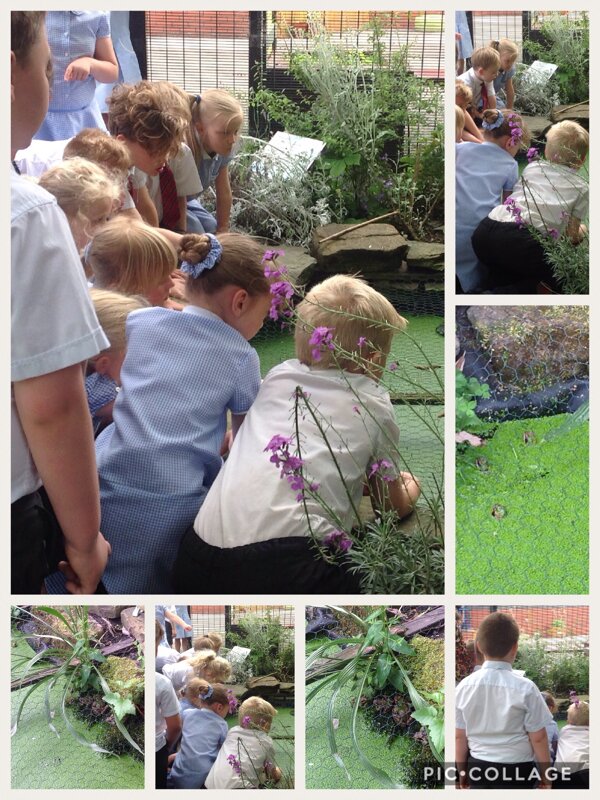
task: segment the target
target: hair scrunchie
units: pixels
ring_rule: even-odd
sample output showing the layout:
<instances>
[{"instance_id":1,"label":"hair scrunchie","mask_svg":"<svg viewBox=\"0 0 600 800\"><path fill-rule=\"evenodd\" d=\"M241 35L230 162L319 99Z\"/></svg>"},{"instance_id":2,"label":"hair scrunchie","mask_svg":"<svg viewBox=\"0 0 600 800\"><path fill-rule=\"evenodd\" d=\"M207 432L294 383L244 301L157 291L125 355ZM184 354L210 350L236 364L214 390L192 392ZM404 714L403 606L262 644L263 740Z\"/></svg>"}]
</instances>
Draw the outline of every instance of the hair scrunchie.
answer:
<instances>
[{"instance_id":1,"label":"hair scrunchie","mask_svg":"<svg viewBox=\"0 0 600 800\"><path fill-rule=\"evenodd\" d=\"M498 110L498 116L496 120L491 123L484 120L482 123L482 127L487 130L492 130L500 127L504 121L504 117L502 113Z\"/></svg>"},{"instance_id":2,"label":"hair scrunchie","mask_svg":"<svg viewBox=\"0 0 600 800\"><path fill-rule=\"evenodd\" d=\"M196 94L194 98L196 104L198 104L200 103L202 98L201 99L201 94Z\"/></svg>"},{"instance_id":3,"label":"hair scrunchie","mask_svg":"<svg viewBox=\"0 0 600 800\"><path fill-rule=\"evenodd\" d=\"M185 273L189 275L193 278L197 278L206 270L210 270L220 261L222 253L222 246L214 234L205 234L210 239L210 250L204 258L195 265L185 260L181 261L180 269Z\"/></svg>"},{"instance_id":4,"label":"hair scrunchie","mask_svg":"<svg viewBox=\"0 0 600 800\"><path fill-rule=\"evenodd\" d=\"M199 695L202 700L207 700L211 698L213 694L213 687L209 685L207 689L204 693Z\"/></svg>"}]
</instances>

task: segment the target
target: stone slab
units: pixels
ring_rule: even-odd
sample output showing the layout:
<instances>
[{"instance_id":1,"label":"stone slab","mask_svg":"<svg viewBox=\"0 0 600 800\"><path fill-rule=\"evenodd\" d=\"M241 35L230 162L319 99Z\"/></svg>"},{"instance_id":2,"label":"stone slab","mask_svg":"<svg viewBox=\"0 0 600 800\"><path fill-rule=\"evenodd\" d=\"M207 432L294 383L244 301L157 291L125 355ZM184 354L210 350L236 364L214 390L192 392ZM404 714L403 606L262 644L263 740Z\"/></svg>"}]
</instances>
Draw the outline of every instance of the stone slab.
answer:
<instances>
[{"instance_id":1,"label":"stone slab","mask_svg":"<svg viewBox=\"0 0 600 800\"><path fill-rule=\"evenodd\" d=\"M408 251L408 242L391 224L373 223L359 228L355 228L334 239L324 242L322 240L340 231L353 228L352 225L331 224L317 228L313 233L310 248L320 267L336 273L353 273L360 272L366 276L372 273L387 270L398 271Z\"/></svg>"},{"instance_id":2,"label":"stone slab","mask_svg":"<svg viewBox=\"0 0 600 800\"><path fill-rule=\"evenodd\" d=\"M443 244L414 241L408 241L409 247L406 257L406 262L409 272L424 270L433 271L443 271L444 267L444 251L445 249Z\"/></svg>"}]
</instances>

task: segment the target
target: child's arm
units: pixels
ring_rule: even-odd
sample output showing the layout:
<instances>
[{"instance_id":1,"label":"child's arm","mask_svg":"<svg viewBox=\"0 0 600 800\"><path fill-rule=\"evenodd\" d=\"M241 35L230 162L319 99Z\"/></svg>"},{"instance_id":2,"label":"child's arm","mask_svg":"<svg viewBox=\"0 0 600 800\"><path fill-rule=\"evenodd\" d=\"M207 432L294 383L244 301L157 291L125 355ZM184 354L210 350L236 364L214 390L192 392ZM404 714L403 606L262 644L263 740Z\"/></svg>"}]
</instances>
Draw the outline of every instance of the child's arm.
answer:
<instances>
[{"instance_id":1,"label":"child's arm","mask_svg":"<svg viewBox=\"0 0 600 800\"><path fill-rule=\"evenodd\" d=\"M187 232L187 196L178 196L177 200L178 200L179 213L178 230L183 233Z\"/></svg>"},{"instance_id":2,"label":"child's arm","mask_svg":"<svg viewBox=\"0 0 600 800\"><path fill-rule=\"evenodd\" d=\"M232 193L229 178L228 166L225 166L218 174L215 180L216 204L217 234L229 231L230 220L232 201Z\"/></svg>"},{"instance_id":3,"label":"child's arm","mask_svg":"<svg viewBox=\"0 0 600 800\"><path fill-rule=\"evenodd\" d=\"M570 240L575 244L579 244L585 236L587 232L586 226L582 224L580 220L576 217L571 216L568 221L566 228L566 233Z\"/></svg>"},{"instance_id":4,"label":"child's arm","mask_svg":"<svg viewBox=\"0 0 600 800\"><path fill-rule=\"evenodd\" d=\"M156 207L153 202L146 186L141 186L133 192L133 197L135 205L143 220L149 225L156 227L160 226Z\"/></svg>"},{"instance_id":5,"label":"child's arm","mask_svg":"<svg viewBox=\"0 0 600 800\"><path fill-rule=\"evenodd\" d=\"M169 754L167 759L168 765L168 766L172 766L173 763L177 755L177 753L171 753L173 754Z\"/></svg>"},{"instance_id":6,"label":"child's arm","mask_svg":"<svg viewBox=\"0 0 600 800\"><path fill-rule=\"evenodd\" d=\"M543 788L550 789L552 784L548 778L546 772L550 766L550 755L549 746L546 728L544 727L534 732L528 732L528 736L534 753L534 757L538 767L541 776L538 788Z\"/></svg>"},{"instance_id":7,"label":"child's arm","mask_svg":"<svg viewBox=\"0 0 600 800\"><path fill-rule=\"evenodd\" d=\"M391 481L384 481L376 474L368 477L369 483L374 504L379 508L394 511L402 518L411 513L421 492L420 484L418 480L408 472L400 472L399 477Z\"/></svg>"},{"instance_id":8,"label":"child's arm","mask_svg":"<svg viewBox=\"0 0 600 800\"><path fill-rule=\"evenodd\" d=\"M477 127L470 114L467 112L465 115L465 123L463 133L463 141L483 141L483 135ZM466 140L464 137L465 132L471 135L472 138Z\"/></svg>"},{"instance_id":9,"label":"child's arm","mask_svg":"<svg viewBox=\"0 0 600 800\"><path fill-rule=\"evenodd\" d=\"M67 66L64 75L64 81L84 80L91 76L100 83L110 83L117 81L119 69L111 38L107 37L97 38L94 57L84 56L76 59Z\"/></svg>"},{"instance_id":10,"label":"child's arm","mask_svg":"<svg viewBox=\"0 0 600 800\"><path fill-rule=\"evenodd\" d=\"M185 631L192 631L192 626L184 621L184 620L175 613L165 609L165 615L167 619L171 622L182 627Z\"/></svg>"},{"instance_id":11,"label":"child's arm","mask_svg":"<svg viewBox=\"0 0 600 800\"><path fill-rule=\"evenodd\" d=\"M510 109L514 109L514 103L515 93L514 86L512 78L507 78L505 86L506 97L507 99L506 108Z\"/></svg>"},{"instance_id":12,"label":"child's arm","mask_svg":"<svg viewBox=\"0 0 600 800\"><path fill-rule=\"evenodd\" d=\"M180 713L174 715L169 717L165 717L166 729L166 741L169 748L176 742L180 735L182 730L182 725Z\"/></svg>"},{"instance_id":13,"label":"child's arm","mask_svg":"<svg viewBox=\"0 0 600 800\"><path fill-rule=\"evenodd\" d=\"M279 782L282 776L282 772L280 768L274 764L270 762L265 762L264 766L266 775L270 779L275 782Z\"/></svg>"},{"instance_id":14,"label":"child's arm","mask_svg":"<svg viewBox=\"0 0 600 800\"><path fill-rule=\"evenodd\" d=\"M458 789L470 789L467 770L468 760L468 741L465 729L455 728L455 751L456 765L458 772Z\"/></svg>"},{"instance_id":15,"label":"child's arm","mask_svg":"<svg viewBox=\"0 0 600 800\"><path fill-rule=\"evenodd\" d=\"M67 577L66 590L75 594L94 594L110 553L110 546L99 531L100 517L98 480L91 418L88 407L81 364L75 364L60 370L14 383L13 387L16 406L32 457L51 502L64 536L67 562L62 562L62 567Z\"/></svg>"}]
</instances>

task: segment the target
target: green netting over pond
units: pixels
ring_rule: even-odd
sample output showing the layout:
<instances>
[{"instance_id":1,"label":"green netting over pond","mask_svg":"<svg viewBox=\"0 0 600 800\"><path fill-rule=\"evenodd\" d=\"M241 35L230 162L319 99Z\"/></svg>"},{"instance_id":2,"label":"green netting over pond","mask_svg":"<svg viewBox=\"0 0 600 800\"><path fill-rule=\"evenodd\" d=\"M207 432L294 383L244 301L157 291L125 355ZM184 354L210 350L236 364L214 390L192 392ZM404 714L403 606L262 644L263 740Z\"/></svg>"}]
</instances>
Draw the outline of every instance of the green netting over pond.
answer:
<instances>
[{"instance_id":1,"label":"green netting over pond","mask_svg":"<svg viewBox=\"0 0 600 800\"><path fill-rule=\"evenodd\" d=\"M337 751L348 771L349 778L331 753L327 732L328 707L331 697L331 691L325 689L318 693L306 706L306 765L305 776L307 789L381 789L382 785L359 761L351 740L352 699L357 692L348 685L341 689L336 697L334 717L337 721L336 734ZM360 711L357 716L356 736L360 747L366 757L377 767L385 772L396 783L406 786L409 779L408 769L419 749L411 737L399 736L389 745L387 736L373 730ZM311 689L323 681L310 683Z\"/></svg>"},{"instance_id":2,"label":"green netting over pond","mask_svg":"<svg viewBox=\"0 0 600 800\"><path fill-rule=\"evenodd\" d=\"M45 706L45 687L40 687L31 694L24 707L18 729L11 741L11 788L19 789L142 789L144 785L144 763L127 755L116 757L102 755L77 742L69 732L59 710L64 683L60 679L50 693L50 709L56 711L51 720L59 736L49 728ZM33 657L34 653L23 637L15 636L16 646L11 653L17 671L12 671L12 681L18 677L22 668L20 656ZM89 741L94 741L105 723L89 727L67 709L70 722L78 733ZM14 718L21 700L32 687L28 686L11 692L11 711ZM52 665L44 661L39 669L45 669Z\"/></svg>"},{"instance_id":3,"label":"green netting over pond","mask_svg":"<svg viewBox=\"0 0 600 800\"><path fill-rule=\"evenodd\" d=\"M457 456L456 483L456 589L458 593L493 594L583 594L589 592L588 527L589 488L588 483L588 422L558 430L571 415L557 416L500 423L493 436L484 447L470 448Z\"/></svg>"}]
</instances>

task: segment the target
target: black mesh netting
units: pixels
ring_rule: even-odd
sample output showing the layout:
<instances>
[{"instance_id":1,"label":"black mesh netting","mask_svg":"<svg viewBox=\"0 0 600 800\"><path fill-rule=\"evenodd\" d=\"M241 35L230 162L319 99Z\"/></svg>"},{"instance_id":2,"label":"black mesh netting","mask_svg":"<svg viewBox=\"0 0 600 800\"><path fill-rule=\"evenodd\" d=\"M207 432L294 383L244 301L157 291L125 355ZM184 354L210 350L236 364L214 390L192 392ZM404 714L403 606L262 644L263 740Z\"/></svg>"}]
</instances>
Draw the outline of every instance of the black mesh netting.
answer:
<instances>
[{"instance_id":1,"label":"black mesh netting","mask_svg":"<svg viewBox=\"0 0 600 800\"><path fill-rule=\"evenodd\" d=\"M436 756L443 759L444 615L443 607L421 606L381 607L368 606L326 607L308 606L306 612L306 787L310 789L365 789L430 787L436 785L426 779L425 767L437 764Z\"/></svg>"},{"instance_id":2,"label":"black mesh netting","mask_svg":"<svg viewBox=\"0 0 600 800\"><path fill-rule=\"evenodd\" d=\"M585 306L495 307L474 306L457 308L457 366L456 385L457 443L456 472L457 592L472 593L584 594L588 589L588 427L589 345L588 310ZM567 570L556 556L565 540L569 542L570 566Z\"/></svg>"}]
</instances>

